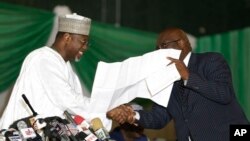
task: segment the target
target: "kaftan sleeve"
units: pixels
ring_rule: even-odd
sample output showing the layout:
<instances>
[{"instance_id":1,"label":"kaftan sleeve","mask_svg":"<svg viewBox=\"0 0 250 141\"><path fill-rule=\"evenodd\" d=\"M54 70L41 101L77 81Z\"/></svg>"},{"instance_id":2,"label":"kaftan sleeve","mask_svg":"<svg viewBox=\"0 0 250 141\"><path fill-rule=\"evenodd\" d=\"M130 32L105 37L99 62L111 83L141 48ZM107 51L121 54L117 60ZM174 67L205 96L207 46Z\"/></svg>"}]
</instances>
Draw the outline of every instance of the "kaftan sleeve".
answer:
<instances>
[{"instance_id":1,"label":"kaftan sleeve","mask_svg":"<svg viewBox=\"0 0 250 141\"><path fill-rule=\"evenodd\" d=\"M40 61L36 63L37 66L35 67L37 72L40 77L41 84L44 90L45 90L45 94L49 101L57 108L58 108L63 111L65 110L69 110L73 113L83 115L87 116L86 115L89 104L90 99L87 97L83 95L79 80L78 79L72 71L64 61L63 63L60 59L48 58L44 58L37 61Z\"/></svg>"}]
</instances>

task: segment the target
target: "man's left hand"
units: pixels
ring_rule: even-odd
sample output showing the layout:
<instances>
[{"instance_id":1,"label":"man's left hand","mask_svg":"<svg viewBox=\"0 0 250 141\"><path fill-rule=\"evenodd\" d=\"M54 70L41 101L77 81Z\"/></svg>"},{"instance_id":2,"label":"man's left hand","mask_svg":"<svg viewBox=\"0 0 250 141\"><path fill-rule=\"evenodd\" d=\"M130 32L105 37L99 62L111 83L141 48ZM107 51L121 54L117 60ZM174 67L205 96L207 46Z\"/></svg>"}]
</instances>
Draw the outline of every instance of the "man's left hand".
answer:
<instances>
[{"instance_id":1,"label":"man's left hand","mask_svg":"<svg viewBox=\"0 0 250 141\"><path fill-rule=\"evenodd\" d=\"M189 71L185 64L184 63L184 62L178 59L170 58L172 57L167 57L167 60L168 58L171 62L167 65L173 64L171 63L174 63L183 81L184 80L188 80L189 76Z\"/></svg>"}]
</instances>

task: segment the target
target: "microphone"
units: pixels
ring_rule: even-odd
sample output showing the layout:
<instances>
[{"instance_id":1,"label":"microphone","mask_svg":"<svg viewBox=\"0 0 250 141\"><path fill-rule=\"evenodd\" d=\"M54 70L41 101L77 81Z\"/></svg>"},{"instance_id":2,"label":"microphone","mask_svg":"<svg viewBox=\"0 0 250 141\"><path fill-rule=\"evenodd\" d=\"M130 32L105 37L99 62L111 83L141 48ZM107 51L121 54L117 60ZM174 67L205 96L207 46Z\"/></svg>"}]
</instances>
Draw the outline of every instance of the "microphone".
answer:
<instances>
[{"instance_id":1,"label":"microphone","mask_svg":"<svg viewBox=\"0 0 250 141\"><path fill-rule=\"evenodd\" d=\"M11 129L7 130L1 133L5 136L1 138L6 139L6 141L22 141L23 140L19 132L16 130L14 128L14 131L12 127Z\"/></svg>"},{"instance_id":2,"label":"microphone","mask_svg":"<svg viewBox=\"0 0 250 141\"><path fill-rule=\"evenodd\" d=\"M90 134L94 131L93 130L92 128L86 120L82 117L78 115L75 115L74 118L74 120L76 124L78 127L79 128L85 133L89 135Z\"/></svg>"},{"instance_id":3,"label":"microphone","mask_svg":"<svg viewBox=\"0 0 250 141\"><path fill-rule=\"evenodd\" d=\"M64 114L66 118L70 123L72 126L78 130L78 132L83 130L82 129L78 127L77 126L77 125L71 115L72 114L68 114L70 113L66 110L65 109ZM70 126L70 125L69 124L69 126Z\"/></svg>"},{"instance_id":4,"label":"microphone","mask_svg":"<svg viewBox=\"0 0 250 141\"><path fill-rule=\"evenodd\" d=\"M81 128L85 129L89 129L90 127L90 126L86 120L82 117L79 115L75 115L74 117L74 121L78 126L79 124Z\"/></svg>"},{"instance_id":5,"label":"microphone","mask_svg":"<svg viewBox=\"0 0 250 141\"><path fill-rule=\"evenodd\" d=\"M19 122L18 120L17 127L18 131L19 130L21 134L24 139L35 138L36 136L36 134L33 128L28 128L27 124L22 120L20 120Z\"/></svg>"},{"instance_id":6,"label":"microphone","mask_svg":"<svg viewBox=\"0 0 250 141\"><path fill-rule=\"evenodd\" d=\"M44 119L39 118L35 117L31 117L30 119L29 117L29 122L30 124L36 132L40 135L42 135L42 130L45 126L46 127L47 124L44 120Z\"/></svg>"},{"instance_id":7,"label":"microphone","mask_svg":"<svg viewBox=\"0 0 250 141\"><path fill-rule=\"evenodd\" d=\"M22 96L25 102L31 110L33 114L33 116L37 116L39 114L36 113L31 105L28 100L26 96L24 95L26 94L22 94Z\"/></svg>"},{"instance_id":8,"label":"microphone","mask_svg":"<svg viewBox=\"0 0 250 141\"><path fill-rule=\"evenodd\" d=\"M66 111L65 109L64 114L68 120L69 120L71 124L73 124L74 127L78 129L79 132L75 135L76 139L80 140L89 141L96 141L98 139L94 134L89 131L91 133L87 134L85 133L81 127L77 125L77 124L70 114L69 114L67 110Z\"/></svg>"},{"instance_id":9,"label":"microphone","mask_svg":"<svg viewBox=\"0 0 250 141\"><path fill-rule=\"evenodd\" d=\"M1 129L0 132L0 141L6 141L6 139L4 135L7 130L5 129Z\"/></svg>"},{"instance_id":10,"label":"microphone","mask_svg":"<svg viewBox=\"0 0 250 141\"><path fill-rule=\"evenodd\" d=\"M106 141L108 141L110 138L110 134L109 136L108 132L104 127L100 119L101 118L95 118L91 120L91 124L93 129L95 133L99 140L100 139Z\"/></svg>"},{"instance_id":11,"label":"microphone","mask_svg":"<svg viewBox=\"0 0 250 141\"><path fill-rule=\"evenodd\" d=\"M68 112L66 109L64 112L64 114L66 118L71 124L72 126L69 125L67 125L68 128L73 126L78 132L78 134L77 132L74 136L70 130L70 132L72 135L72 139L76 141L79 140L84 140L84 139L87 135L86 134L82 132L83 133L79 134L80 132L78 131L83 131L79 128L78 128L72 117Z\"/></svg>"},{"instance_id":12,"label":"microphone","mask_svg":"<svg viewBox=\"0 0 250 141\"><path fill-rule=\"evenodd\" d=\"M90 128L90 126L84 118L78 115L75 115L74 118L74 120L78 127L82 129L84 133L88 135L85 139L87 141L95 141L99 139L92 133L92 132Z\"/></svg>"},{"instance_id":13,"label":"microphone","mask_svg":"<svg viewBox=\"0 0 250 141\"><path fill-rule=\"evenodd\" d=\"M49 117L44 119L45 120L47 124L45 128L43 129L44 135L47 140L48 137L48 140L60 140L60 136L58 132L57 131L57 130L51 123L53 119L56 119L53 117Z\"/></svg>"},{"instance_id":14,"label":"microphone","mask_svg":"<svg viewBox=\"0 0 250 141\"><path fill-rule=\"evenodd\" d=\"M47 122L47 125L44 130L44 134L50 138L50 139L54 139L64 141L71 141L68 135L67 134L67 130L64 123L63 122L59 122L61 121L56 119L58 119L58 117L56 117L51 119L49 120L51 121Z\"/></svg>"},{"instance_id":15,"label":"microphone","mask_svg":"<svg viewBox=\"0 0 250 141\"><path fill-rule=\"evenodd\" d=\"M42 133L42 131L40 129L46 126L46 122L45 124L44 122L40 124L41 123L36 121L38 121L36 117L38 115L37 112L35 112L29 101L25 95L26 94L22 94L22 97L25 102L28 106L32 112L33 114L33 118L32 116L28 117L29 123L32 127L33 128L28 128L29 131L30 131L31 135L34 133L31 133L33 131L35 134L35 138L34 136L32 140L36 140L38 141L42 140L42 137L40 136ZM20 124L19 122L22 122L26 124L27 127L26 128L28 127L26 123L25 122L21 120L21 121L20 120L17 124L19 123ZM28 133L30 132L26 131L24 129L21 130L24 130L23 132L25 131L27 133ZM21 134L25 137L25 134L24 133ZM35 124L34 125L33 120L35 120ZM37 131L36 133L34 130L34 129ZM18 129L21 133L20 129ZM18 125L17 128L19 128ZM24 127L24 124L23 125Z\"/></svg>"}]
</instances>

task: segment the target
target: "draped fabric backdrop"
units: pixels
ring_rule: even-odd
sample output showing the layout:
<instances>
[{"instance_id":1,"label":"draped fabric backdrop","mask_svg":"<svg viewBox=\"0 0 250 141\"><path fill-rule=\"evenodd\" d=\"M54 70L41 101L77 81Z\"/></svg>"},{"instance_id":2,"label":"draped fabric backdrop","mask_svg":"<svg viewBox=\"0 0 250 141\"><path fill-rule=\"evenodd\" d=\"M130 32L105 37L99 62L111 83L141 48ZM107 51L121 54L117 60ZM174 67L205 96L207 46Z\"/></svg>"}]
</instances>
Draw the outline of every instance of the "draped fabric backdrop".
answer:
<instances>
[{"instance_id":1,"label":"draped fabric backdrop","mask_svg":"<svg viewBox=\"0 0 250 141\"><path fill-rule=\"evenodd\" d=\"M55 16L53 13L25 7L0 3L0 85L0 91L2 92L10 88L14 83L18 75L22 63L26 55L33 50L45 45L50 35L52 28ZM129 57L141 55L147 52L154 51L157 34L137 30L123 27L117 28L111 25L103 24L97 22L93 22L90 34L90 42L89 49L83 57L80 62L73 64L83 84L91 91L96 68L98 61L112 62L121 61ZM250 104L246 101L249 99L250 87L248 87L250 79L246 76L249 71L249 55L250 44L247 38L250 38L250 29L242 29L242 30L225 33L201 38L197 40L197 46L195 51L199 52L210 51L215 51L222 52L228 61L232 70L234 84L237 97L248 116L250 119Z\"/></svg>"},{"instance_id":2,"label":"draped fabric backdrop","mask_svg":"<svg viewBox=\"0 0 250 141\"><path fill-rule=\"evenodd\" d=\"M53 13L35 9L19 6L15 6L3 3L0 3L0 91L4 91L12 85L16 79L19 73L21 65L24 59L28 53L36 48L43 46L47 41L49 36L52 29L53 21Z\"/></svg>"},{"instance_id":3,"label":"draped fabric backdrop","mask_svg":"<svg viewBox=\"0 0 250 141\"><path fill-rule=\"evenodd\" d=\"M198 52L202 52L213 51L222 53L226 59L231 69L233 77L233 81L236 95L240 103L249 119L250 119L250 101L249 103L250 97L250 78L248 73L250 72L250 28L244 28L246 29L237 30L215 35L203 37L197 39L197 45L195 51Z\"/></svg>"}]
</instances>

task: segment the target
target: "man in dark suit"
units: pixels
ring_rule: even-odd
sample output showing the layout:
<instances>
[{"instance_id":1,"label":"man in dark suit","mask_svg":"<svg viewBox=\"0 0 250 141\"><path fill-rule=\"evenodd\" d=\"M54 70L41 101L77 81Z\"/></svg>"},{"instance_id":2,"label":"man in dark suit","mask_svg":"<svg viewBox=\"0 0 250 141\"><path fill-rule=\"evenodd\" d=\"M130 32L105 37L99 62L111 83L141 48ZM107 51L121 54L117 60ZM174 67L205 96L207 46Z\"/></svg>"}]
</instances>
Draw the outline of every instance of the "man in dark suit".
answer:
<instances>
[{"instance_id":1,"label":"man in dark suit","mask_svg":"<svg viewBox=\"0 0 250 141\"><path fill-rule=\"evenodd\" d=\"M172 118L174 120L178 141L186 141L190 140L199 141L229 141L229 125L232 124L250 124L249 123L235 96L230 69L227 63L221 54L209 52L210 53L191 53L192 49L188 39L184 31L177 28L168 28L161 33L157 41L157 49L175 48L182 51L179 59L167 57L173 63L174 63L181 77L181 80L175 82L171 94L167 108L156 104L152 105L152 110L148 111L142 111L133 112L131 107L128 105L122 105L108 112L107 116L120 123L127 122L139 124L146 128L155 129L163 128Z\"/></svg>"}]
</instances>

